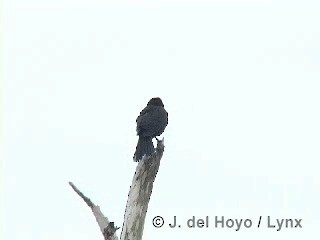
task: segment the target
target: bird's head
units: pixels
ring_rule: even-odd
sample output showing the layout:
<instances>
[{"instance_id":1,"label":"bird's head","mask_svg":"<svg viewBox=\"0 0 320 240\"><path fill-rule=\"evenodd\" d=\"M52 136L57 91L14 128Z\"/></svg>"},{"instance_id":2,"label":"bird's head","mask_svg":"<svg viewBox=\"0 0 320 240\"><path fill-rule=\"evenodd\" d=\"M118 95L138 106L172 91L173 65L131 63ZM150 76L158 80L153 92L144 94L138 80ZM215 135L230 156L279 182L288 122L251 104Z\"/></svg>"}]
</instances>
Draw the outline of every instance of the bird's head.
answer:
<instances>
[{"instance_id":1,"label":"bird's head","mask_svg":"<svg viewBox=\"0 0 320 240\"><path fill-rule=\"evenodd\" d=\"M154 98L150 99L150 100L147 105L160 106L164 107L164 105L162 101L159 97Z\"/></svg>"}]
</instances>

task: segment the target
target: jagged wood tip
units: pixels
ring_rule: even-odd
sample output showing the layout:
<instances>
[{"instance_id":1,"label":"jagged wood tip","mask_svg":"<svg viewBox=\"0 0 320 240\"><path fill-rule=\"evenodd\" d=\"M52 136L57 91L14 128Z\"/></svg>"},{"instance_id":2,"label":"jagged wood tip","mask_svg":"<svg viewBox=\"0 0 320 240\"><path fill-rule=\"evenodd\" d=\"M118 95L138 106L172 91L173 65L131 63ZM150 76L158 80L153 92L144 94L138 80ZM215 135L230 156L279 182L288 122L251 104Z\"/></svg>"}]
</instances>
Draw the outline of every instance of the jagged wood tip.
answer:
<instances>
[{"instance_id":1,"label":"jagged wood tip","mask_svg":"<svg viewBox=\"0 0 320 240\"><path fill-rule=\"evenodd\" d=\"M154 153L150 156L145 158L138 163L130 189L126 207L123 226L121 234L121 240L140 240L142 237L145 219L149 201L152 193L153 183L156 177L164 150L164 137L160 141L157 137L157 146ZM114 222L110 222L107 217L105 217L101 211L99 206L96 205L87 197L71 182L68 183L72 188L85 202L91 209L103 235L105 240L118 240L118 237L115 232L120 228L114 225Z\"/></svg>"},{"instance_id":2,"label":"jagged wood tip","mask_svg":"<svg viewBox=\"0 0 320 240\"><path fill-rule=\"evenodd\" d=\"M164 139L161 140L157 139L157 146L153 154L141 160L136 167L136 171L134 175L130 189L125 212L123 225L120 240L141 240L142 238L146 214L153 187L153 184L159 169L160 163L164 150Z\"/></svg>"},{"instance_id":3,"label":"jagged wood tip","mask_svg":"<svg viewBox=\"0 0 320 240\"><path fill-rule=\"evenodd\" d=\"M72 182L69 182L69 184L76 193L84 200L89 207L93 207L94 206L93 202L80 191Z\"/></svg>"},{"instance_id":4,"label":"jagged wood tip","mask_svg":"<svg viewBox=\"0 0 320 240\"><path fill-rule=\"evenodd\" d=\"M105 240L118 240L118 235L117 237L116 232L116 231L120 228L116 226L115 227L114 222L110 222L107 217L105 217L101 211L99 206L96 205L87 197L71 182L69 182L69 184L72 188L86 203L91 209L99 226L100 230L103 235Z\"/></svg>"}]
</instances>

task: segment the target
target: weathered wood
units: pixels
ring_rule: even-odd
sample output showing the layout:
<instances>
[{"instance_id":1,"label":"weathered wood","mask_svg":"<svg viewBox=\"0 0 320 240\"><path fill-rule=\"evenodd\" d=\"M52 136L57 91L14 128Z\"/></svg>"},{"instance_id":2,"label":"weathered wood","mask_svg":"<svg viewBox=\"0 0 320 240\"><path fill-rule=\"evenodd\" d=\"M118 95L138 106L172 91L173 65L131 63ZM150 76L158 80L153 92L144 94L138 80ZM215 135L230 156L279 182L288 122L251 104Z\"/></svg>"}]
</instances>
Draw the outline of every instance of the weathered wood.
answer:
<instances>
[{"instance_id":1,"label":"weathered wood","mask_svg":"<svg viewBox=\"0 0 320 240\"><path fill-rule=\"evenodd\" d=\"M105 240L117 240L119 239L116 234L115 232L119 229L118 227L114 226L114 222L110 222L107 217L105 217L101 211L99 206L96 205L87 197L71 182L69 182L69 184L73 189L86 203L91 209L93 213L100 228L100 230L103 235Z\"/></svg>"},{"instance_id":2,"label":"weathered wood","mask_svg":"<svg viewBox=\"0 0 320 240\"><path fill-rule=\"evenodd\" d=\"M127 204L124 216L124 221L123 225L120 240L141 240L143 233L145 219L148 206L153 187L153 183L160 166L160 161L162 157L164 149L163 139L157 141L157 147L155 152L152 156L148 157L144 157L138 164L133 179L130 189L128 197Z\"/></svg>"},{"instance_id":3,"label":"weathered wood","mask_svg":"<svg viewBox=\"0 0 320 240\"><path fill-rule=\"evenodd\" d=\"M129 192L126 208L124 216L124 221L120 240L141 240L143 233L145 219L148 206L153 187L153 183L159 168L164 149L163 139L159 141L157 138L157 146L154 153L150 157L145 157L138 163ZM99 206L96 205L87 197L71 182L68 182L73 189L85 202L91 209L103 235L105 240L119 240L116 231L120 228L114 226L114 222L110 222L107 217L105 217L101 211Z\"/></svg>"}]
</instances>

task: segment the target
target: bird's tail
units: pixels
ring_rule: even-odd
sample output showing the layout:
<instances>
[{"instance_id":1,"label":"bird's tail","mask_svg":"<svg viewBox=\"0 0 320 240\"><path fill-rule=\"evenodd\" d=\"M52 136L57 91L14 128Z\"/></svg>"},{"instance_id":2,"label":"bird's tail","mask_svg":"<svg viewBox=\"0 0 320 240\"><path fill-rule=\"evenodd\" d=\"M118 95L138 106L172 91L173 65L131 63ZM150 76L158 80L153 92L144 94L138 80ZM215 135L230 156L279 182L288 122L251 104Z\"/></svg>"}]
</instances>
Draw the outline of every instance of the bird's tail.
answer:
<instances>
[{"instance_id":1,"label":"bird's tail","mask_svg":"<svg viewBox=\"0 0 320 240\"><path fill-rule=\"evenodd\" d=\"M135 162L139 162L143 157L144 155L149 156L153 153L155 149L154 148L153 144L152 139L151 137L145 137L139 136L139 139L137 144L135 153L133 157L133 159Z\"/></svg>"}]
</instances>

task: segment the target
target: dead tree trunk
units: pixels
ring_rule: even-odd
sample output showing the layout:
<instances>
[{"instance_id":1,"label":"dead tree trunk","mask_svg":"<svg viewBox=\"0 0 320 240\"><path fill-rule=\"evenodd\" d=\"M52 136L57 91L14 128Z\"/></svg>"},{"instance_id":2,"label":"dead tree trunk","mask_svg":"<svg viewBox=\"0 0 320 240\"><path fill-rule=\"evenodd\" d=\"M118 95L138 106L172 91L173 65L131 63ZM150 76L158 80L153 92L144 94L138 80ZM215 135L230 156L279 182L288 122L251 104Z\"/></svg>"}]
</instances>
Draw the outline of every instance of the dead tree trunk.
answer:
<instances>
[{"instance_id":1,"label":"dead tree trunk","mask_svg":"<svg viewBox=\"0 0 320 240\"><path fill-rule=\"evenodd\" d=\"M145 158L138 163L129 192L127 203L124 216L124 220L120 240L141 240L143 233L145 219L147 210L153 187L153 183L156 177L156 175L159 169L161 159L163 154L164 148L163 140L157 142L156 150L152 156ZM91 200L84 195L72 182L69 183L74 190L87 204L91 208L105 240L118 240L116 232L119 228L117 227L104 216L100 210L99 206L93 204Z\"/></svg>"}]
</instances>

